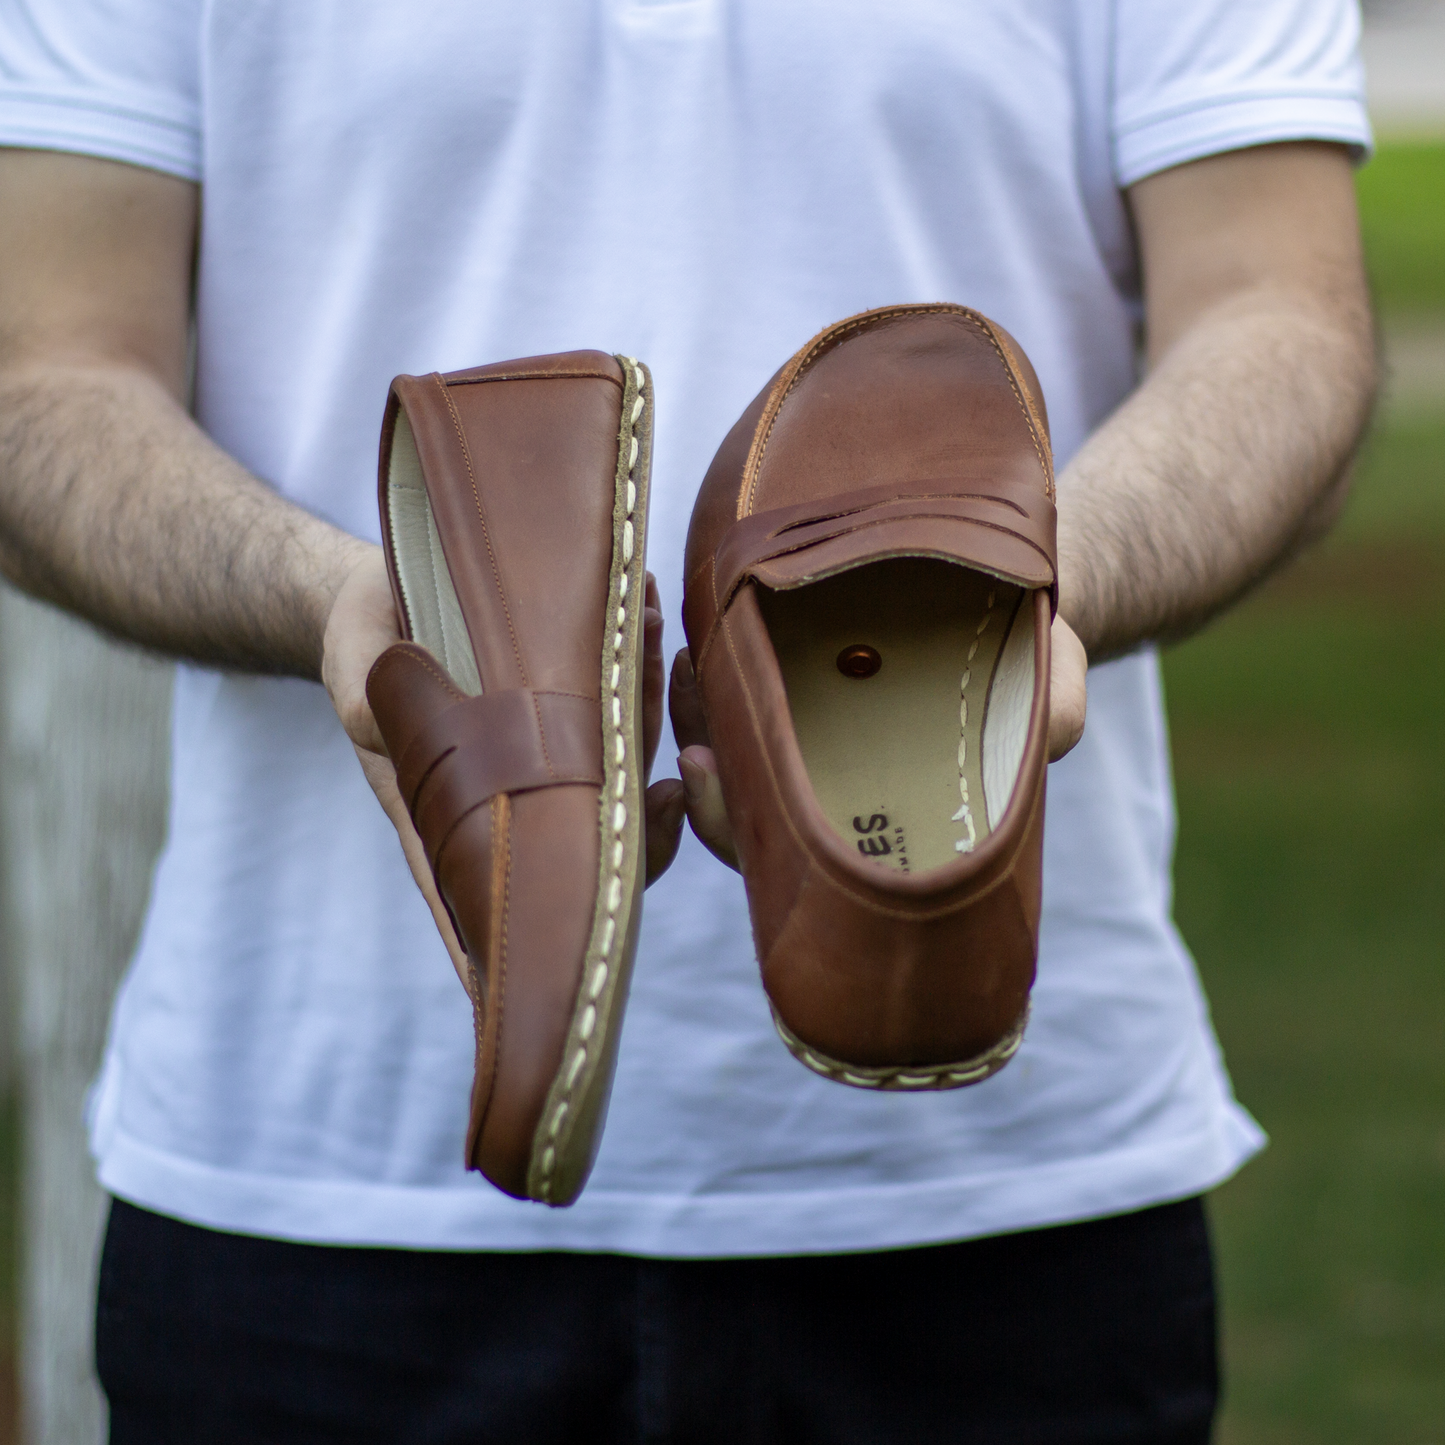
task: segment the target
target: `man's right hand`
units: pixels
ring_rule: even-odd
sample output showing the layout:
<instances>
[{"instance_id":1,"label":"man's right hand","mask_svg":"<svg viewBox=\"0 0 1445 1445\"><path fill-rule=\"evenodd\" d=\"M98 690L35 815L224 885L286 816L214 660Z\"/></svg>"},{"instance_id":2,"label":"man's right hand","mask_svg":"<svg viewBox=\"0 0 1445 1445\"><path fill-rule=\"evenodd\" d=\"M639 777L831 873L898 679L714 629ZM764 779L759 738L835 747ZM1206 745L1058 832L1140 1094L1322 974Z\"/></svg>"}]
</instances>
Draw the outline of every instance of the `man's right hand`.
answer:
<instances>
[{"instance_id":1,"label":"man's right hand","mask_svg":"<svg viewBox=\"0 0 1445 1445\"><path fill-rule=\"evenodd\" d=\"M440 897L424 849L400 793L393 764L389 758L366 694L366 682L373 664L386 648L402 640L382 550L377 546L358 544L361 551L337 594L325 627L321 676L342 725L354 747L363 772L397 833L412 876L428 905L457 975L466 987L468 974L467 957Z\"/></svg>"},{"instance_id":2,"label":"man's right hand","mask_svg":"<svg viewBox=\"0 0 1445 1445\"><path fill-rule=\"evenodd\" d=\"M321 676L342 725L355 748L362 770L398 835L414 880L427 902L456 972L465 985L468 971L466 955L440 897L424 849L397 786L396 775L367 698L366 685L371 668L386 648L402 639L381 548L358 542L356 559L336 595L325 629ZM648 884L663 873L675 857L684 815L682 786L673 778L653 783L646 793L646 855ZM660 735L662 716L662 616L655 581L649 573L644 614L644 714L645 750L650 761Z\"/></svg>"}]
</instances>

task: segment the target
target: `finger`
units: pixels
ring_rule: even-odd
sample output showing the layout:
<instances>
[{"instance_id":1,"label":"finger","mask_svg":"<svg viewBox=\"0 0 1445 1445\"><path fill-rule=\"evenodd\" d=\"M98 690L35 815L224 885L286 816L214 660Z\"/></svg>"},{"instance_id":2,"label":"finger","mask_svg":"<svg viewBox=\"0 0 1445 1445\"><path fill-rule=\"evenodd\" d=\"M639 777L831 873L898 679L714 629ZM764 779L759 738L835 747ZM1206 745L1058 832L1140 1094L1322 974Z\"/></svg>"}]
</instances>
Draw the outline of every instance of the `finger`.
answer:
<instances>
[{"instance_id":1,"label":"finger","mask_svg":"<svg viewBox=\"0 0 1445 1445\"><path fill-rule=\"evenodd\" d=\"M413 878L429 907L436 927L464 989L468 988L469 970L467 956L457 936L450 917L440 897L422 844L400 794L393 765L384 757L357 746L356 751L363 771L387 816L395 828Z\"/></svg>"},{"instance_id":2,"label":"finger","mask_svg":"<svg viewBox=\"0 0 1445 1445\"><path fill-rule=\"evenodd\" d=\"M669 712L676 741L681 750L696 746L710 748L711 742L700 694L696 681L689 651L683 648L675 655L669 689Z\"/></svg>"},{"instance_id":3,"label":"finger","mask_svg":"<svg viewBox=\"0 0 1445 1445\"><path fill-rule=\"evenodd\" d=\"M686 801L687 818L696 836L715 857L736 871L739 867L732 831L727 815L714 755L711 748L695 745L685 749L678 760Z\"/></svg>"},{"instance_id":4,"label":"finger","mask_svg":"<svg viewBox=\"0 0 1445 1445\"><path fill-rule=\"evenodd\" d=\"M338 707L338 714L342 719L344 729L355 747L383 758L389 758L386 746L364 690L349 704L343 713Z\"/></svg>"},{"instance_id":5,"label":"finger","mask_svg":"<svg viewBox=\"0 0 1445 1445\"><path fill-rule=\"evenodd\" d=\"M650 885L670 867L676 856L680 843L682 826L686 811L684 786L678 779L664 779L650 786L645 796L646 832L646 887Z\"/></svg>"},{"instance_id":6,"label":"finger","mask_svg":"<svg viewBox=\"0 0 1445 1445\"><path fill-rule=\"evenodd\" d=\"M1084 731L1087 707L1087 654L1078 637L1061 617L1056 617L1051 630L1051 657L1048 748L1050 762L1063 757L1078 743Z\"/></svg>"},{"instance_id":7,"label":"finger","mask_svg":"<svg viewBox=\"0 0 1445 1445\"><path fill-rule=\"evenodd\" d=\"M384 560L380 548L368 548L344 581L328 617L323 646L322 678L345 731L354 743L372 753L384 755L386 751L366 696L366 681L374 660L401 636Z\"/></svg>"},{"instance_id":8,"label":"finger","mask_svg":"<svg viewBox=\"0 0 1445 1445\"><path fill-rule=\"evenodd\" d=\"M650 776L660 739L663 719L665 673L662 643L664 623L661 609L648 603L644 611L643 700L643 781ZM655 585L649 585L648 592L650 598L656 594Z\"/></svg>"}]
</instances>

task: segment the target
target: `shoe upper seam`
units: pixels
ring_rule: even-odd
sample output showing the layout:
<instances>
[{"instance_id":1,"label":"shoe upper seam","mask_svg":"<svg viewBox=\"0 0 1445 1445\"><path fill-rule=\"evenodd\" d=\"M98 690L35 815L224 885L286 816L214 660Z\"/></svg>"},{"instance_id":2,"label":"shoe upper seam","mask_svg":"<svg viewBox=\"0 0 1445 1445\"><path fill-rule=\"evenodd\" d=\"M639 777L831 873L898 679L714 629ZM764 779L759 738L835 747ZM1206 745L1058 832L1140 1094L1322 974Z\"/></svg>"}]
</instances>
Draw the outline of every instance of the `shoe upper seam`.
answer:
<instances>
[{"instance_id":1,"label":"shoe upper seam","mask_svg":"<svg viewBox=\"0 0 1445 1445\"><path fill-rule=\"evenodd\" d=\"M583 369L561 371L527 371L507 372L478 377L443 378L448 387L486 384L501 381L541 381L561 379L594 379L607 381L625 390L625 384L604 371Z\"/></svg>"},{"instance_id":2,"label":"shoe upper seam","mask_svg":"<svg viewBox=\"0 0 1445 1445\"><path fill-rule=\"evenodd\" d=\"M760 420L761 434L756 437L744 466L741 494L736 510L738 520L752 514L756 485L775 424L788 397L812 365L825 345L835 344L855 330L883 323L905 315L953 315L965 320L979 331L999 357L1016 399L1044 474L1046 498L1054 500L1052 468L1041 445L1036 420L1020 386L1011 360L984 317L970 308L960 307L952 303L939 303L931 306L904 306L863 313L821 333L792 364L791 371L780 378Z\"/></svg>"}]
</instances>

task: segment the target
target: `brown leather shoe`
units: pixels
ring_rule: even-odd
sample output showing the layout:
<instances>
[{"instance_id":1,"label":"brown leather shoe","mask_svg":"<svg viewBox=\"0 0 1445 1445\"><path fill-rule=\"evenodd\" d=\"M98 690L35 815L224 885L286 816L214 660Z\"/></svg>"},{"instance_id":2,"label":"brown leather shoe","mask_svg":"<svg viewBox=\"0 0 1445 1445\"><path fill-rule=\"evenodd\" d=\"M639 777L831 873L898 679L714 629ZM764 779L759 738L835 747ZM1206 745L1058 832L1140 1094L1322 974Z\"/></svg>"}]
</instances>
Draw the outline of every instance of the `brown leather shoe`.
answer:
<instances>
[{"instance_id":1,"label":"brown leather shoe","mask_svg":"<svg viewBox=\"0 0 1445 1445\"><path fill-rule=\"evenodd\" d=\"M723 443L700 490L687 540L685 626L748 896L763 979L780 1033L795 1057L826 1077L869 1089L944 1089L977 1082L1002 1067L1021 1042L1037 954L1052 610L1056 603L1054 490L1046 417L1037 378L1014 340L982 315L952 304L875 310L830 327L801 350L757 397Z\"/></svg>"},{"instance_id":2,"label":"brown leather shoe","mask_svg":"<svg viewBox=\"0 0 1445 1445\"><path fill-rule=\"evenodd\" d=\"M646 370L630 358L578 351L393 382L382 430L379 497L386 553L405 642L388 649L371 670L367 693L440 891L468 955L477 1052L466 1160L509 1194L567 1205L581 1192L600 1141L640 918L644 770L642 666L645 531L652 428L652 393Z\"/></svg>"}]
</instances>

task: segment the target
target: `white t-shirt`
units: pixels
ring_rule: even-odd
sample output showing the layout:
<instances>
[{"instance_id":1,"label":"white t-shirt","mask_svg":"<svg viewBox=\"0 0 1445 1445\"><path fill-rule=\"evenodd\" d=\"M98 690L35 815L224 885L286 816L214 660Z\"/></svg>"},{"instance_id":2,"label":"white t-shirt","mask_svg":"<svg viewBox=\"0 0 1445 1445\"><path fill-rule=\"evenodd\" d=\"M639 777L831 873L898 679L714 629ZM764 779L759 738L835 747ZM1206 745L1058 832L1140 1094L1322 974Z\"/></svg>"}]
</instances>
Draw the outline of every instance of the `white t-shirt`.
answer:
<instances>
[{"instance_id":1,"label":"white t-shirt","mask_svg":"<svg viewBox=\"0 0 1445 1445\"><path fill-rule=\"evenodd\" d=\"M1133 386L1136 259L1119 187L1209 152L1298 137L1368 144L1353 5L1343 0L540 0L521 5L375 0L0 0L0 141L112 157L203 181L196 411L215 441L284 493L357 534L377 537L374 471L381 408L391 376L584 346L639 355L653 366L659 400L651 548L676 646L683 533L713 449L771 372L823 325L870 306L947 298L981 308L1019 337L1043 380L1060 465ZM213 1227L300 1239L436 1247L601 1250L687 1256L862 1249L955 1239L1126 1210L1205 1189L1233 1172L1263 1137L1232 1098L1191 961L1170 920L1171 790L1156 660L1150 651L1094 670L1085 740L1050 773L1041 955L1032 1024L1016 1061L982 1086L926 1096L855 1092L795 1064L774 1034L757 974L741 884L688 837L670 874L650 891L610 1117L592 1181L573 1209L510 1201L461 1165L472 1051L470 1012L384 818L318 685L181 668L176 691L171 825L141 946L119 998L91 1118L102 1183L136 1203Z\"/></svg>"}]
</instances>

